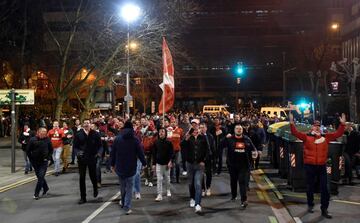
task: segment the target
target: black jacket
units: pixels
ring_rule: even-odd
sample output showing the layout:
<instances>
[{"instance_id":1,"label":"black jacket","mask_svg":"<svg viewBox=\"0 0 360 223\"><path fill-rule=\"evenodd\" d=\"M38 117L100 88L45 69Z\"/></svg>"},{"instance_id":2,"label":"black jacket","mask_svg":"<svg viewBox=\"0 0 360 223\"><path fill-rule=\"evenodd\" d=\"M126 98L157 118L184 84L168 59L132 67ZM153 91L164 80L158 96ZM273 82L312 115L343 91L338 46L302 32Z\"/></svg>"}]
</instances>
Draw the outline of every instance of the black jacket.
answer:
<instances>
[{"instance_id":1,"label":"black jacket","mask_svg":"<svg viewBox=\"0 0 360 223\"><path fill-rule=\"evenodd\" d=\"M162 165L166 165L169 163L173 156L174 152L172 143L166 139L160 139L160 138L155 141L153 148L153 165L157 164Z\"/></svg>"},{"instance_id":2,"label":"black jacket","mask_svg":"<svg viewBox=\"0 0 360 223\"><path fill-rule=\"evenodd\" d=\"M360 146L360 133L354 130L349 133L350 132L346 132L345 134L347 137L347 141L346 146L344 152L352 156L353 155L358 152L359 152Z\"/></svg>"},{"instance_id":3,"label":"black jacket","mask_svg":"<svg viewBox=\"0 0 360 223\"><path fill-rule=\"evenodd\" d=\"M183 151L185 156L185 160L190 163L193 164L198 164L201 162L205 162L206 159L208 155L208 148L206 140L204 136L199 134L196 140L194 136L190 136L189 140L183 140L181 143L181 148Z\"/></svg>"},{"instance_id":4,"label":"black jacket","mask_svg":"<svg viewBox=\"0 0 360 223\"><path fill-rule=\"evenodd\" d=\"M88 136L82 128L81 130L77 132L74 138L73 144L73 148L77 154L83 153L83 161L88 162L92 162L96 161L96 155L98 154L102 144L101 145L101 141L100 134L94 130L90 130Z\"/></svg>"},{"instance_id":5,"label":"black jacket","mask_svg":"<svg viewBox=\"0 0 360 223\"><path fill-rule=\"evenodd\" d=\"M22 131L18 139L18 141L22 146L22 150L25 151L26 151L26 148L28 143L30 139L31 138L35 136L35 135L34 131L31 130L26 133Z\"/></svg>"},{"instance_id":6,"label":"black jacket","mask_svg":"<svg viewBox=\"0 0 360 223\"><path fill-rule=\"evenodd\" d=\"M213 157L215 154L215 140L213 136L210 132L207 132L205 136L204 134L205 141L207 142L208 154L207 152L208 157L205 159L210 160L211 160L210 157Z\"/></svg>"},{"instance_id":7,"label":"black jacket","mask_svg":"<svg viewBox=\"0 0 360 223\"><path fill-rule=\"evenodd\" d=\"M256 149L251 140L248 136L243 135L243 137L241 138L237 138L234 136L225 139L224 142L223 146L228 148L227 157L227 164L229 168L233 168L244 169L249 170L250 166L251 158L251 153L256 150Z\"/></svg>"},{"instance_id":8,"label":"black jacket","mask_svg":"<svg viewBox=\"0 0 360 223\"><path fill-rule=\"evenodd\" d=\"M26 152L32 164L41 164L42 162L50 160L53 152L53 149L51 141L48 137L41 139L37 137L32 137L29 141L26 148Z\"/></svg>"}]
</instances>

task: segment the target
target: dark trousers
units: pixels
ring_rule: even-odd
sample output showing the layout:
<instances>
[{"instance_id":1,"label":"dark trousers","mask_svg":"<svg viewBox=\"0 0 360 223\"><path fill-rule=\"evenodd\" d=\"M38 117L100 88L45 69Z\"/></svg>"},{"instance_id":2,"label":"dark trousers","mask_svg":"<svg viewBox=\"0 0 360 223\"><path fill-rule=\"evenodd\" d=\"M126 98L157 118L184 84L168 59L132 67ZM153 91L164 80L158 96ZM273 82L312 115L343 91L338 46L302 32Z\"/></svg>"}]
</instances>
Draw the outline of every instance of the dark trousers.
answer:
<instances>
[{"instance_id":1,"label":"dark trousers","mask_svg":"<svg viewBox=\"0 0 360 223\"><path fill-rule=\"evenodd\" d=\"M185 155L184 150L180 150L181 154L181 162L183 171L187 171L186 163L186 159Z\"/></svg>"},{"instance_id":2,"label":"dark trousers","mask_svg":"<svg viewBox=\"0 0 360 223\"><path fill-rule=\"evenodd\" d=\"M350 184L352 181L353 174L352 173L353 168L355 164L356 158L356 156L348 154L349 153L344 152L343 157L344 155L345 165L345 171L344 175L349 181Z\"/></svg>"},{"instance_id":3,"label":"dark trousers","mask_svg":"<svg viewBox=\"0 0 360 223\"><path fill-rule=\"evenodd\" d=\"M219 175L222 171L223 161L223 154L224 148L223 148L220 146L219 145L217 152L217 164L218 164L217 168L217 172Z\"/></svg>"},{"instance_id":4,"label":"dark trousers","mask_svg":"<svg viewBox=\"0 0 360 223\"><path fill-rule=\"evenodd\" d=\"M314 199L315 181L318 177L320 183L321 199L321 210L324 211L328 209L330 196L329 194L327 182L327 176L326 165L314 165L304 164L305 174L306 172L307 190L307 200L308 206L314 207Z\"/></svg>"},{"instance_id":5,"label":"dark trousers","mask_svg":"<svg viewBox=\"0 0 360 223\"><path fill-rule=\"evenodd\" d=\"M97 184L96 165L96 160L92 160L94 161L78 161L79 171L80 176L79 180L80 188L81 199L86 199L86 175L86 169L88 168L91 181L93 185L93 190L96 191L97 191Z\"/></svg>"},{"instance_id":6,"label":"dark trousers","mask_svg":"<svg viewBox=\"0 0 360 223\"><path fill-rule=\"evenodd\" d=\"M102 159L101 157L97 157L96 162L96 172L97 182L100 183L101 183L101 169Z\"/></svg>"},{"instance_id":7,"label":"dark trousers","mask_svg":"<svg viewBox=\"0 0 360 223\"><path fill-rule=\"evenodd\" d=\"M204 181L203 179L202 188L205 189L210 189L212 180L212 164L211 159L209 160L207 160L205 164L205 183Z\"/></svg>"},{"instance_id":8,"label":"dark trousers","mask_svg":"<svg viewBox=\"0 0 360 223\"><path fill-rule=\"evenodd\" d=\"M258 155L254 162L255 162L255 166L254 169L258 169L259 167L260 160L260 156ZM252 159L251 158L251 160L252 160Z\"/></svg>"},{"instance_id":9,"label":"dark trousers","mask_svg":"<svg viewBox=\"0 0 360 223\"><path fill-rule=\"evenodd\" d=\"M146 153L145 154L146 163L148 164L144 170L144 175L145 179L147 179L149 183L150 181L152 184L153 178L153 173L151 164L153 163L152 160L152 154L148 152Z\"/></svg>"},{"instance_id":10,"label":"dark trousers","mask_svg":"<svg viewBox=\"0 0 360 223\"><path fill-rule=\"evenodd\" d=\"M38 179L35 189L35 196L38 197L41 189L43 189L44 192L49 190L49 188L45 179L45 177L48 165L48 161L43 161L45 162L39 163L33 164L33 165L37 179Z\"/></svg>"},{"instance_id":11,"label":"dark trousers","mask_svg":"<svg viewBox=\"0 0 360 223\"><path fill-rule=\"evenodd\" d=\"M172 166L171 170L171 176L172 180L176 180L176 182L179 182L180 170L180 152L178 151L176 152L175 153L172 159L173 168Z\"/></svg>"},{"instance_id":12,"label":"dark trousers","mask_svg":"<svg viewBox=\"0 0 360 223\"><path fill-rule=\"evenodd\" d=\"M239 184L241 200L241 202L247 201L247 187L248 183L249 175L250 174L248 169L242 169L237 167L233 167L229 166L230 182L231 186L231 190L232 198L236 198L237 196L237 184Z\"/></svg>"}]
</instances>

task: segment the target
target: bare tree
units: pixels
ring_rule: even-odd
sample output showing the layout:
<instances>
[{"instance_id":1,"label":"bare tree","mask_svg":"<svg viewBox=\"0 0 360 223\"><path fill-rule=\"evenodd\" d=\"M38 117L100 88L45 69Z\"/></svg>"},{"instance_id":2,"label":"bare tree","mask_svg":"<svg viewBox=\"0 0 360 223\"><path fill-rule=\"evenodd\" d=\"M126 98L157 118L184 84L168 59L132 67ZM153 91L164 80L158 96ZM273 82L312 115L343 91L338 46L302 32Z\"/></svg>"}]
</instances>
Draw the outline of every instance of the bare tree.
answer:
<instances>
[{"instance_id":1,"label":"bare tree","mask_svg":"<svg viewBox=\"0 0 360 223\"><path fill-rule=\"evenodd\" d=\"M360 74L360 67L359 60L358 58L354 58L351 62L347 60L349 59L345 58L343 60L336 62L338 63L332 62L330 69L331 70L341 75L346 79L348 96L349 96L349 105L350 117L350 121L355 122L359 121L358 120L357 109L357 105L356 84L357 78Z\"/></svg>"}]
</instances>

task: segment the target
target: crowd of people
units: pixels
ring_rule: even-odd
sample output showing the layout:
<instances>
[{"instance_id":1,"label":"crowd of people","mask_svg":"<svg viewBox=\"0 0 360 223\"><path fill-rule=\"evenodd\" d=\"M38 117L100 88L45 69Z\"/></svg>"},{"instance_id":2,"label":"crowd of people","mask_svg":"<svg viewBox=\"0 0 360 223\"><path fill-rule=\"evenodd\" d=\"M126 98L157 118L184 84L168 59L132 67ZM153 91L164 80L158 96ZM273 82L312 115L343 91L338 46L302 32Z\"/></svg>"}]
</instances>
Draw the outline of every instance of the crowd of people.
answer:
<instances>
[{"instance_id":1,"label":"crowd of people","mask_svg":"<svg viewBox=\"0 0 360 223\"><path fill-rule=\"evenodd\" d=\"M212 176L221 174L224 169L223 158L227 156L226 166L229 171L231 184L232 200L237 200L237 184L240 188L241 208L247 208L247 191L249 186L250 172L251 168L258 168L260 155L266 143L266 128L272 120L253 112L243 112L230 118L223 115L212 116L203 114L183 113L172 113L165 116L140 114L127 118L107 116L101 116L85 119L82 124L78 118L72 123L54 120L49 128L47 125L40 126L36 132L25 121L19 139L24 152L25 168L25 175L34 169L38 180L33 199L39 199L41 188L45 196L49 188L44 177L48 167L53 165L55 177L67 172L69 167L77 162L79 170L80 204L87 203L86 187L85 182L87 168L93 187L93 196L97 197L101 183L102 165L105 172L113 171L119 177L121 196L120 204L127 214L131 213L131 201L134 193L136 199L141 199L140 186L143 182L145 186L152 187L156 184L156 192L155 201L160 202L163 198L172 196L170 184L180 183L180 175L187 176L189 187L190 207L194 208L196 212L201 212L201 197L211 195Z\"/></svg>"},{"instance_id":2,"label":"crowd of people","mask_svg":"<svg viewBox=\"0 0 360 223\"><path fill-rule=\"evenodd\" d=\"M275 118L270 118L253 109L227 116L220 114L213 116L207 114L181 113L170 113L165 116L141 114L137 114L131 117L114 117L110 115L102 115L84 120L81 124L79 119L58 121L54 120L49 124L41 123L36 133L30 126L28 122L24 122L19 138L24 153L25 169L25 175L34 169L38 180L35 190L34 199L40 199L40 192L43 191L42 196L46 195L49 189L45 179L45 175L48 168L53 165L55 177L68 171L69 166L74 165L76 160L79 171L80 205L87 202L86 187L85 183L87 169L92 183L94 197L98 197L98 191L101 186L102 173L115 172L119 179L121 196L119 204L127 214L132 213L132 198L141 199L141 183L148 187L153 187L156 183L155 201L160 202L166 197L172 197L171 184L179 184L181 175L187 178L189 189L189 205L197 213L202 211L201 202L202 196L211 196L212 176L221 174L226 169L230 176L231 199L235 201L239 198L241 208L245 209L247 205L247 193L249 189L250 170L259 168L259 163L262 152L267 143L267 129L270 124L279 121ZM352 176L353 155L359 153L360 143L360 135L349 124L345 129L351 142L345 148L346 171L345 175L351 180ZM327 209L328 203L324 202L324 215L328 216ZM303 134L293 131L296 136L304 138ZM310 198L309 208L313 204ZM328 200L325 192L324 199ZM227 160L225 165L222 160Z\"/></svg>"}]
</instances>

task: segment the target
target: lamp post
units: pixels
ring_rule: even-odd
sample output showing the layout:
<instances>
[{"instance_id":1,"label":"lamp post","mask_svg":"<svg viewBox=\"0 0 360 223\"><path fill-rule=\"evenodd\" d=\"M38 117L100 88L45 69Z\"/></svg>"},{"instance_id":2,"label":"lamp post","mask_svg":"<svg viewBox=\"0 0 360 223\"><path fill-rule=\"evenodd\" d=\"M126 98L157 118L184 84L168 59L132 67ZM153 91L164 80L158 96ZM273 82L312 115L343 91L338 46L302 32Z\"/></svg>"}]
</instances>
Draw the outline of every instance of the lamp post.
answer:
<instances>
[{"instance_id":1,"label":"lamp post","mask_svg":"<svg viewBox=\"0 0 360 223\"><path fill-rule=\"evenodd\" d=\"M130 113L130 101L132 101L132 97L130 94L130 23L134 22L140 15L141 10L140 9L137 5L129 3L129 4L124 5L121 9L121 15L123 19L127 22L127 46L126 50L127 56L127 63L126 84L126 94L124 98L124 101L126 101L126 114L129 115Z\"/></svg>"}]
</instances>

